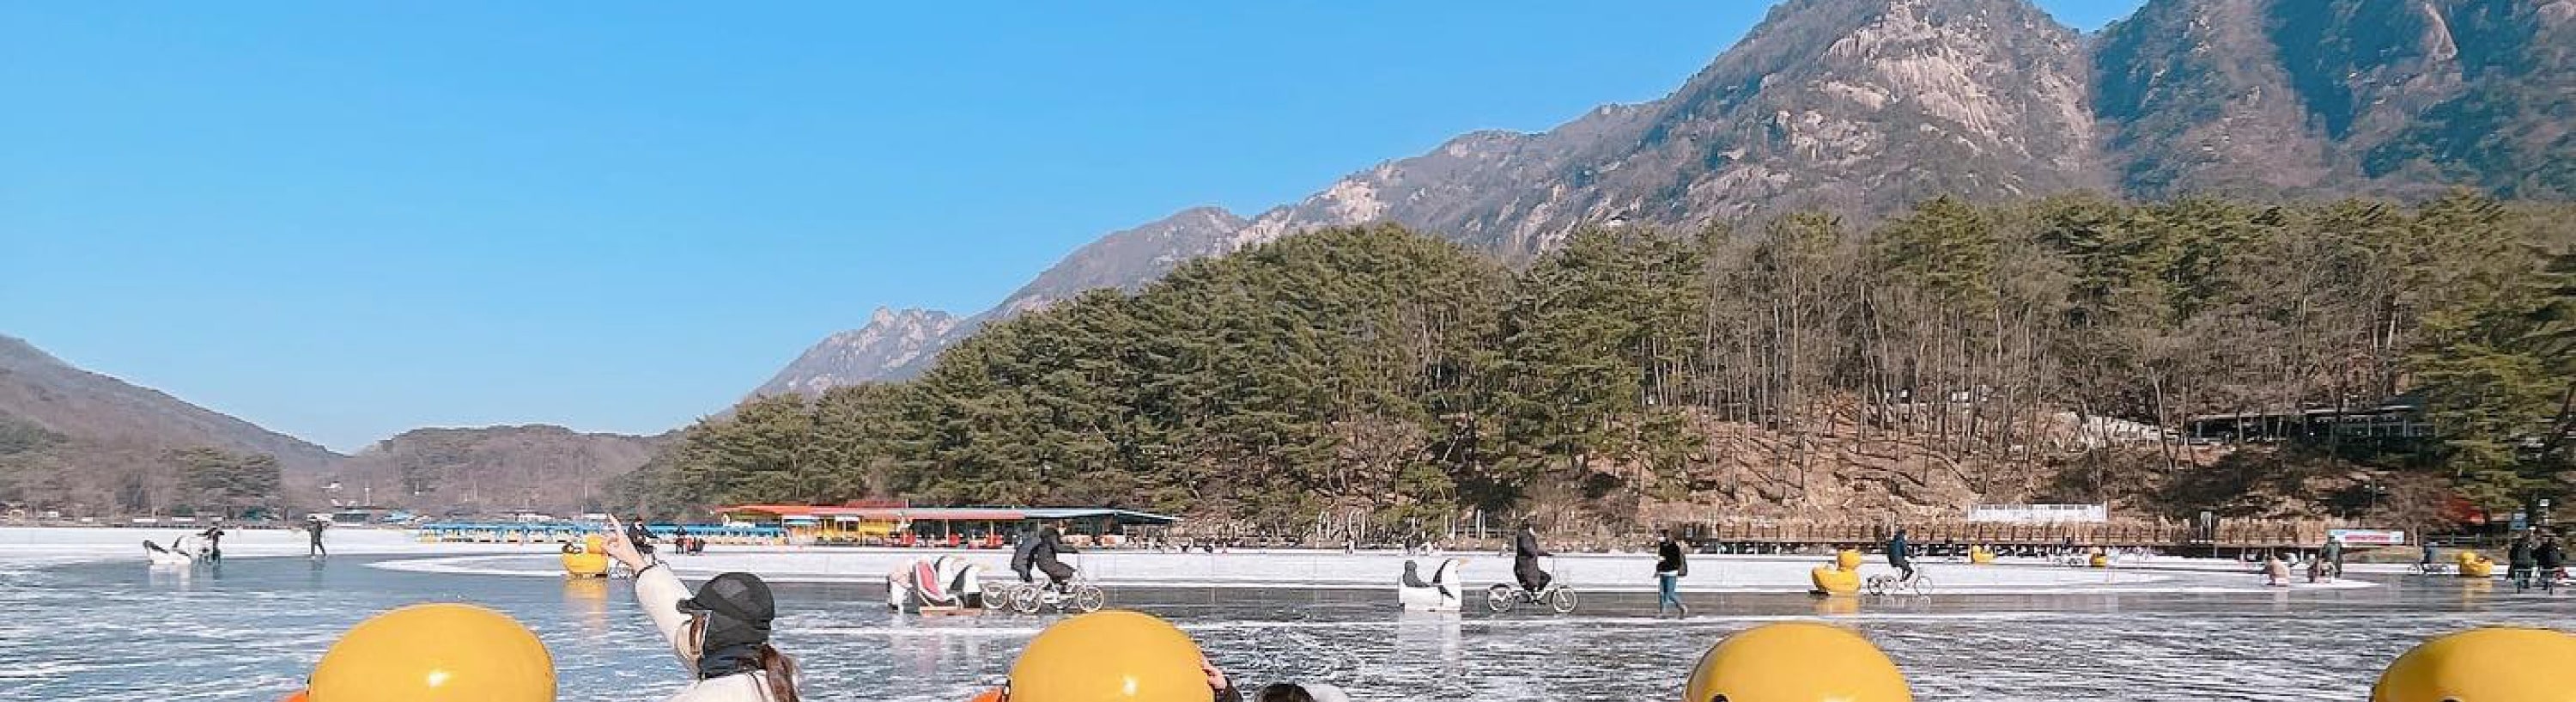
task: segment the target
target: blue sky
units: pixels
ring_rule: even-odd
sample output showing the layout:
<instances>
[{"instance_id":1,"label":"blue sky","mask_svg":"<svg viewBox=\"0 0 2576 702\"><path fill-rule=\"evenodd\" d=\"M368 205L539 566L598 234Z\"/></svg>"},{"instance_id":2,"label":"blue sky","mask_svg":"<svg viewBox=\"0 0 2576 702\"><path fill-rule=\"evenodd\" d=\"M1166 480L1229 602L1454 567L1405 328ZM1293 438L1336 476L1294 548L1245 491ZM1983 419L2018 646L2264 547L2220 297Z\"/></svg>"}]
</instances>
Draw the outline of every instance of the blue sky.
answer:
<instances>
[{"instance_id":1,"label":"blue sky","mask_svg":"<svg viewBox=\"0 0 2576 702\"><path fill-rule=\"evenodd\" d=\"M825 334L862 324L876 305L981 311L1080 243L1193 205L1218 204L1250 216L1382 160L1414 154L1474 128L1542 130L1600 103L1651 100L1678 85L1757 22L1767 2L1681 3L776 3L679 6L501 2L377 3L20 2L0 4L0 192L0 333L22 337L66 360L346 451L412 427L544 422L597 431L660 432L724 407ZM2042 2L2071 26L2094 30L2139 2Z\"/></svg>"}]
</instances>

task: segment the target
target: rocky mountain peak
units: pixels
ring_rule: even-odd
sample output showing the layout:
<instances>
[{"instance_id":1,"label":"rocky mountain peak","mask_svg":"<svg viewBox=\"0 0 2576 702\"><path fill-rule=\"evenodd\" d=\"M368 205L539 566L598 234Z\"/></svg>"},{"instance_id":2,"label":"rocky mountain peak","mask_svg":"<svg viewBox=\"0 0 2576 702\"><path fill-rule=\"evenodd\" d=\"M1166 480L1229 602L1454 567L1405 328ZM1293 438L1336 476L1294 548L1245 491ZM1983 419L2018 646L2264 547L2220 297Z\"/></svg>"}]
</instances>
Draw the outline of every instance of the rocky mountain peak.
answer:
<instances>
[{"instance_id":1,"label":"rocky mountain peak","mask_svg":"<svg viewBox=\"0 0 2576 702\"><path fill-rule=\"evenodd\" d=\"M1043 307L1047 304L1093 288L1130 288L1160 276L1181 262L1229 251L1229 237L1248 223L1242 218L1219 207L1205 206L1186 209L1153 222L1109 234L1073 252L1006 299L996 311L1005 316Z\"/></svg>"},{"instance_id":2,"label":"rocky mountain peak","mask_svg":"<svg viewBox=\"0 0 2576 702\"><path fill-rule=\"evenodd\" d=\"M945 346L951 333L956 331L963 320L942 310L876 308L866 326L834 334L813 346L755 391L756 396L792 393L815 395L831 387L908 376L907 370L925 361Z\"/></svg>"},{"instance_id":3,"label":"rocky mountain peak","mask_svg":"<svg viewBox=\"0 0 2576 702\"><path fill-rule=\"evenodd\" d=\"M2302 196L2360 193L2411 196L2465 184L2518 196L2576 196L2576 169L2549 155L2576 151L2567 123L2576 116L2576 39L2565 22L2550 18L2576 13L2576 3L2560 0L2150 0L2138 13L2105 29L2096 52L2096 115L2102 120L2120 181L2133 194L2156 198L2201 191Z\"/></svg>"}]
</instances>

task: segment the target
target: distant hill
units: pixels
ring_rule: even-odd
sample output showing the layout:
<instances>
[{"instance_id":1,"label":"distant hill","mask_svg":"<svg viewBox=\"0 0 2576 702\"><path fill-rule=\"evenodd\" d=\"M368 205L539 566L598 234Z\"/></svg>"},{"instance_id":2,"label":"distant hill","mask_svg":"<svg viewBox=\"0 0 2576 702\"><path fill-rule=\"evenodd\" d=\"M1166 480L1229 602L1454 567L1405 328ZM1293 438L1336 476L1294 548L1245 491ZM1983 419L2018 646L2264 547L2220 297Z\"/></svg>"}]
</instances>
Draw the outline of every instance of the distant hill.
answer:
<instances>
[{"instance_id":1,"label":"distant hill","mask_svg":"<svg viewBox=\"0 0 2576 702\"><path fill-rule=\"evenodd\" d=\"M272 455L288 473L310 473L329 469L345 458L321 446L180 400L167 394L71 366L18 338L0 335L0 418L47 431L102 451L141 452L192 447L212 447L238 453Z\"/></svg>"},{"instance_id":2,"label":"distant hill","mask_svg":"<svg viewBox=\"0 0 2576 702\"><path fill-rule=\"evenodd\" d=\"M436 511L457 508L569 510L596 506L604 484L642 465L657 449L662 438L579 432L553 426L418 429L381 441L353 457L111 377L76 368L15 337L0 336L0 502L24 502L89 515L164 511L189 505L173 452L204 447L241 455L268 455L278 460L284 491L269 503L284 506L321 506L340 500Z\"/></svg>"},{"instance_id":3,"label":"distant hill","mask_svg":"<svg viewBox=\"0 0 2576 702\"><path fill-rule=\"evenodd\" d=\"M428 428L412 430L378 442L348 460L339 474L340 494L354 496L371 490L377 502L433 512L457 509L485 512L531 509L557 515L602 509L607 503L605 486L646 463L667 438L601 433L583 433L550 424L477 428Z\"/></svg>"},{"instance_id":4,"label":"distant hill","mask_svg":"<svg viewBox=\"0 0 2576 702\"><path fill-rule=\"evenodd\" d=\"M911 376L941 348L984 325L1101 287L1132 289L1185 262L1321 227L1388 221L1518 260L1554 249L1578 225L1629 222L1688 227L1798 209L1822 209L1865 220L1940 194L1996 202L2082 189L2150 200L2203 191L2255 197L2420 196L2461 184L2520 199L2576 198L2576 0L2152 0L2132 16L2088 38L2025 0L1790 0L1667 97L1639 104L1601 106L1546 132L1468 132L1425 154L1380 163L1250 219L1200 207L1081 247L996 307L933 337L910 318L880 318L843 338L903 339L900 362L825 367L799 360L761 390L815 392L834 385Z\"/></svg>"}]
</instances>

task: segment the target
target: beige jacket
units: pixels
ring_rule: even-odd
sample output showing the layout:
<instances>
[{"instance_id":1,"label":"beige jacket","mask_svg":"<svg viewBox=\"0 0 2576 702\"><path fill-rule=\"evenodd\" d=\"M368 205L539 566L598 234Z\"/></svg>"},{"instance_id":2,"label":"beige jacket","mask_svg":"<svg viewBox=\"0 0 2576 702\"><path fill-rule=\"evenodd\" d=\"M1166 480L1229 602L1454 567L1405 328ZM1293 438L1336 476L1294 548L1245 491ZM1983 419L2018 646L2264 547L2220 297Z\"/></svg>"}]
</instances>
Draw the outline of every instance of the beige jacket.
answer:
<instances>
[{"instance_id":1,"label":"beige jacket","mask_svg":"<svg viewBox=\"0 0 2576 702\"><path fill-rule=\"evenodd\" d=\"M690 617L678 609L677 604L691 595L688 589L672 572L668 564L648 567L636 577L634 590L637 600L681 660L684 670L694 675L695 661L686 657L682 639ZM768 697L761 673L752 672L696 681L666 699L666 702L767 702Z\"/></svg>"}]
</instances>

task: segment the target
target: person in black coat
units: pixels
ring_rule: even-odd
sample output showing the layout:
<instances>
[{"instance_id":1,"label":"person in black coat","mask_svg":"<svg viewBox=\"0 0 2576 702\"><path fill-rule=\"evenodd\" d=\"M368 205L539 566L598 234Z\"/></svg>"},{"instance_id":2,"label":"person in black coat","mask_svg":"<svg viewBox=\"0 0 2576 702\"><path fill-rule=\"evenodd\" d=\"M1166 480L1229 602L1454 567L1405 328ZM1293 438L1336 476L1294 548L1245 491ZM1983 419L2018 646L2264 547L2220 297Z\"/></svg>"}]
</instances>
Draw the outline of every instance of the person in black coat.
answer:
<instances>
[{"instance_id":1,"label":"person in black coat","mask_svg":"<svg viewBox=\"0 0 2576 702\"><path fill-rule=\"evenodd\" d=\"M647 528L644 518L640 515L635 515L625 524L625 532L628 538L640 553L648 557L654 555L656 536Z\"/></svg>"},{"instance_id":2,"label":"person in black coat","mask_svg":"<svg viewBox=\"0 0 2576 702\"><path fill-rule=\"evenodd\" d=\"M1036 534L1030 550L1030 563L1038 570L1045 573L1053 582L1053 587L1059 592L1069 592L1075 570L1058 559L1060 553L1074 553L1079 552L1062 542L1062 534L1057 524L1050 523L1041 527Z\"/></svg>"},{"instance_id":3,"label":"person in black coat","mask_svg":"<svg viewBox=\"0 0 2576 702\"><path fill-rule=\"evenodd\" d=\"M220 525L214 525L200 532L198 536L207 542L207 556L209 560L220 560L222 555L220 548L221 539L227 534Z\"/></svg>"},{"instance_id":4,"label":"person in black coat","mask_svg":"<svg viewBox=\"0 0 2576 702\"><path fill-rule=\"evenodd\" d=\"M2508 579L2512 580L2519 587L2527 587L2536 564L2534 546L2529 534L2517 537L2510 547L2508 553Z\"/></svg>"},{"instance_id":5,"label":"person in black coat","mask_svg":"<svg viewBox=\"0 0 2576 702\"><path fill-rule=\"evenodd\" d=\"M1658 614L1665 612L1668 605L1680 617L1688 617L1688 610L1678 596L1678 580L1687 574L1687 563L1677 535L1670 529L1661 534L1657 549L1656 575L1659 589Z\"/></svg>"},{"instance_id":6,"label":"person in black coat","mask_svg":"<svg viewBox=\"0 0 2576 702\"><path fill-rule=\"evenodd\" d=\"M1514 541L1514 574L1522 588L1533 593L1542 591L1553 578L1539 564L1538 558L1553 556L1541 548L1532 525L1524 523Z\"/></svg>"},{"instance_id":7,"label":"person in black coat","mask_svg":"<svg viewBox=\"0 0 2576 702\"><path fill-rule=\"evenodd\" d=\"M1033 555L1037 542L1037 530L1033 528L1023 528L1013 535L1013 553L1009 566L1023 584L1034 584L1034 578L1032 574L1033 562Z\"/></svg>"}]
</instances>

